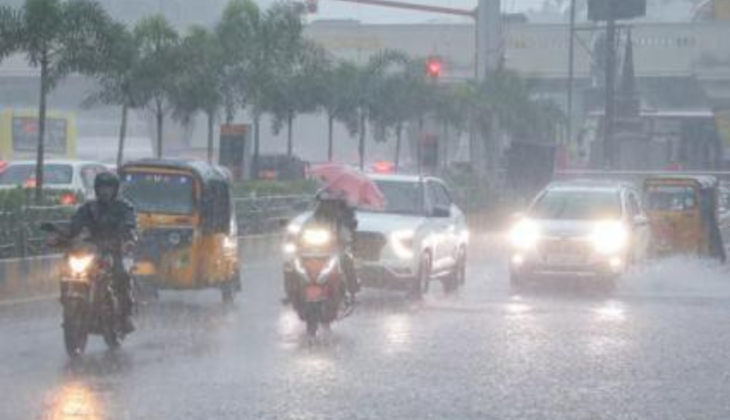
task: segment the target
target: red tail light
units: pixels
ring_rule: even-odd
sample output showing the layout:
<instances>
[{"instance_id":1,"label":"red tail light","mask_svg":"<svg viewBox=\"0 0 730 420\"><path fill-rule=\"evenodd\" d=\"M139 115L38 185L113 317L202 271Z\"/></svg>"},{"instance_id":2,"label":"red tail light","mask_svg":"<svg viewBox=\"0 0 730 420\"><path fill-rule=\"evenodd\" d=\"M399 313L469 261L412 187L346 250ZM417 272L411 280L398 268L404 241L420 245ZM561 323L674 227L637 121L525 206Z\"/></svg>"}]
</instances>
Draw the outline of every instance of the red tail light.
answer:
<instances>
[{"instance_id":1,"label":"red tail light","mask_svg":"<svg viewBox=\"0 0 730 420\"><path fill-rule=\"evenodd\" d=\"M77 200L76 195L71 193L66 193L60 196L60 204L66 206L71 206L76 204Z\"/></svg>"}]
</instances>

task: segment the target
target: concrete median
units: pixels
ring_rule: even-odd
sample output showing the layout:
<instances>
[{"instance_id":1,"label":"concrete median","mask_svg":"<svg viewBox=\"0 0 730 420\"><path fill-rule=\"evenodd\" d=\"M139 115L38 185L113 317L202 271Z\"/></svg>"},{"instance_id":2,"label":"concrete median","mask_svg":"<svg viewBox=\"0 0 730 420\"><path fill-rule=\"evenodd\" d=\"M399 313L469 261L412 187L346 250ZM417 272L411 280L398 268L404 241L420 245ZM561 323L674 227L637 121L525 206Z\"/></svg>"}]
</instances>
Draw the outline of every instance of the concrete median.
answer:
<instances>
[{"instance_id":1,"label":"concrete median","mask_svg":"<svg viewBox=\"0 0 730 420\"><path fill-rule=\"evenodd\" d=\"M58 270L62 260L60 254L40 257L0 260L0 303L22 302L30 299L55 298L58 294ZM253 235L239 238L239 243L242 265L249 263L261 261L269 261L278 258L281 242L281 235Z\"/></svg>"}]
</instances>

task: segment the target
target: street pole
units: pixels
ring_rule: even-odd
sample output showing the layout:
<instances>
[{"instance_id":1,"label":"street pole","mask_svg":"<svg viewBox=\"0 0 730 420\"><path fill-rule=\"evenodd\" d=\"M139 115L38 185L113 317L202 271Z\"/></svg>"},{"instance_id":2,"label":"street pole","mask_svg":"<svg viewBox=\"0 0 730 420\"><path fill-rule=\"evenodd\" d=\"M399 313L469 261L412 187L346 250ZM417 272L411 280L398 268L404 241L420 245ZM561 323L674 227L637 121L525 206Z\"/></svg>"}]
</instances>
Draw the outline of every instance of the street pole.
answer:
<instances>
[{"instance_id":1,"label":"street pole","mask_svg":"<svg viewBox=\"0 0 730 420\"><path fill-rule=\"evenodd\" d=\"M616 49L616 34L615 1L607 1L608 12L606 42L606 58L605 81L605 109L604 118L603 161L605 169L613 169L616 163L614 154L615 148L613 143L615 104Z\"/></svg>"},{"instance_id":2,"label":"street pole","mask_svg":"<svg viewBox=\"0 0 730 420\"><path fill-rule=\"evenodd\" d=\"M497 69L500 63L502 47L501 42L501 0L479 0L477 12L476 28L477 68L477 82L483 82L486 77ZM483 180L496 174L498 147L497 142L498 136L497 121L496 116L491 116L488 133L476 133L475 143L477 151L472 151L472 162L476 162L477 176Z\"/></svg>"},{"instance_id":3,"label":"street pole","mask_svg":"<svg viewBox=\"0 0 730 420\"><path fill-rule=\"evenodd\" d=\"M572 142L573 112L573 96L574 74L575 35L576 5L576 0L571 0L570 5L569 43L568 60L568 72L567 95L567 142L569 146Z\"/></svg>"}]
</instances>

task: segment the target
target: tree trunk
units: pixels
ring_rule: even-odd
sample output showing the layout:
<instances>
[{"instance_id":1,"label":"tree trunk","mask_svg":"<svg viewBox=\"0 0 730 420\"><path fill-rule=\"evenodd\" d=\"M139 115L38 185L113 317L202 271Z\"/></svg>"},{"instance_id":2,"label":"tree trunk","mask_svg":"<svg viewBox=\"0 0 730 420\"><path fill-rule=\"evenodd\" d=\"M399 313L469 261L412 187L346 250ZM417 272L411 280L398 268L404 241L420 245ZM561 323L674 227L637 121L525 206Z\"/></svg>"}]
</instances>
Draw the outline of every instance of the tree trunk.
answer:
<instances>
[{"instance_id":1,"label":"tree trunk","mask_svg":"<svg viewBox=\"0 0 730 420\"><path fill-rule=\"evenodd\" d=\"M209 163L213 163L214 143L214 131L215 117L214 112L209 110L207 113L208 122L208 126L207 151L207 159Z\"/></svg>"},{"instance_id":2,"label":"tree trunk","mask_svg":"<svg viewBox=\"0 0 730 420\"><path fill-rule=\"evenodd\" d=\"M418 174L422 176L423 166L423 133L424 119L423 115L419 115L418 120L418 136L416 144L417 166Z\"/></svg>"},{"instance_id":3,"label":"tree trunk","mask_svg":"<svg viewBox=\"0 0 730 420\"><path fill-rule=\"evenodd\" d=\"M121 166L124 160L124 154L126 134L127 127L128 111L128 104L124 103L121 110L121 121L119 133L118 149L117 154L117 167Z\"/></svg>"},{"instance_id":4,"label":"tree trunk","mask_svg":"<svg viewBox=\"0 0 730 420\"><path fill-rule=\"evenodd\" d=\"M395 156L394 163L395 173L399 172L400 158L401 153L402 137L402 131L403 127L401 122L399 122L396 127L396 141Z\"/></svg>"},{"instance_id":5,"label":"tree trunk","mask_svg":"<svg viewBox=\"0 0 730 420\"><path fill-rule=\"evenodd\" d=\"M164 115L159 106L156 112L157 136L157 158L160 159L163 157L163 125Z\"/></svg>"},{"instance_id":6,"label":"tree trunk","mask_svg":"<svg viewBox=\"0 0 730 420\"><path fill-rule=\"evenodd\" d=\"M290 158L293 154L293 127L294 117L293 112L288 112L287 115L287 154Z\"/></svg>"},{"instance_id":7,"label":"tree trunk","mask_svg":"<svg viewBox=\"0 0 730 420\"><path fill-rule=\"evenodd\" d=\"M254 117L254 148L252 162L252 167L251 178L256 179L258 178L259 165L260 149L260 115L257 113Z\"/></svg>"},{"instance_id":8,"label":"tree trunk","mask_svg":"<svg viewBox=\"0 0 730 420\"><path fill-rule=\"evenodd\" d=\"M36 165L36 173L35 200L37 204L41 204L43 199L44 173L44 165L46 117L47 99L47 89L48 67L47 59L45 57L41 60L40 91L38 118L38 139Z\"/></svg>"},{"instance_id":9,"label":"tree trunk","mask_svg":"<svg viewBox=\"0 0 730 420\"><path fill-rule=\"evenodd\" d=\"M328 161L331 162L333 161L333 130L334 118L330 113L328 116Z\"/></svg>"},{"instance_id":10,"label":"tree trunk","mask_svg":"<svg viewBox=\"0 0 730 420\"><path fill-rule=\"evenodd\" d=\"M364 170L365 166L365 152L366 128L366 116L363 111L360 116L360 132L358 148L359 158L359 164L360 170Z\"/></svg>"}]
</instances>

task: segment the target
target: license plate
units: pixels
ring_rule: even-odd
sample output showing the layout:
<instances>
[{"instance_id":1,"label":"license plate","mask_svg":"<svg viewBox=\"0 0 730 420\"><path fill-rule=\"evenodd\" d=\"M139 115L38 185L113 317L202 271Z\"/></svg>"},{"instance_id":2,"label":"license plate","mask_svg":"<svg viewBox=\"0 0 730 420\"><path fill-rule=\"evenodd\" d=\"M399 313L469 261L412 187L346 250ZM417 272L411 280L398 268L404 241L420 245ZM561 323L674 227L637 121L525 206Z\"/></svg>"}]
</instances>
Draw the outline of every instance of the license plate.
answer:
<instances>
[{"instance_id":1,"label":"license plate","mask_svg":"<svg viewBox=\"0 0 730 420\"><path fill-rule=\"evenodd\" d=\"M547 255L546 262L551 265L579 265L584 263L584 259L582 255L574 254L551 254Z\"/></svg>"},{"instance_id":2,"label":"license plate","mask_svg":"<svg viewBox=\"0 0 730 420\"><path fill-rule=\"evenodd\" d=\"M311 302L316 301L320 301L324 299L324 291L323 287L316 285L308 285L305 290L305 296L307 301Z\"/></svg>"}]
</instances>

